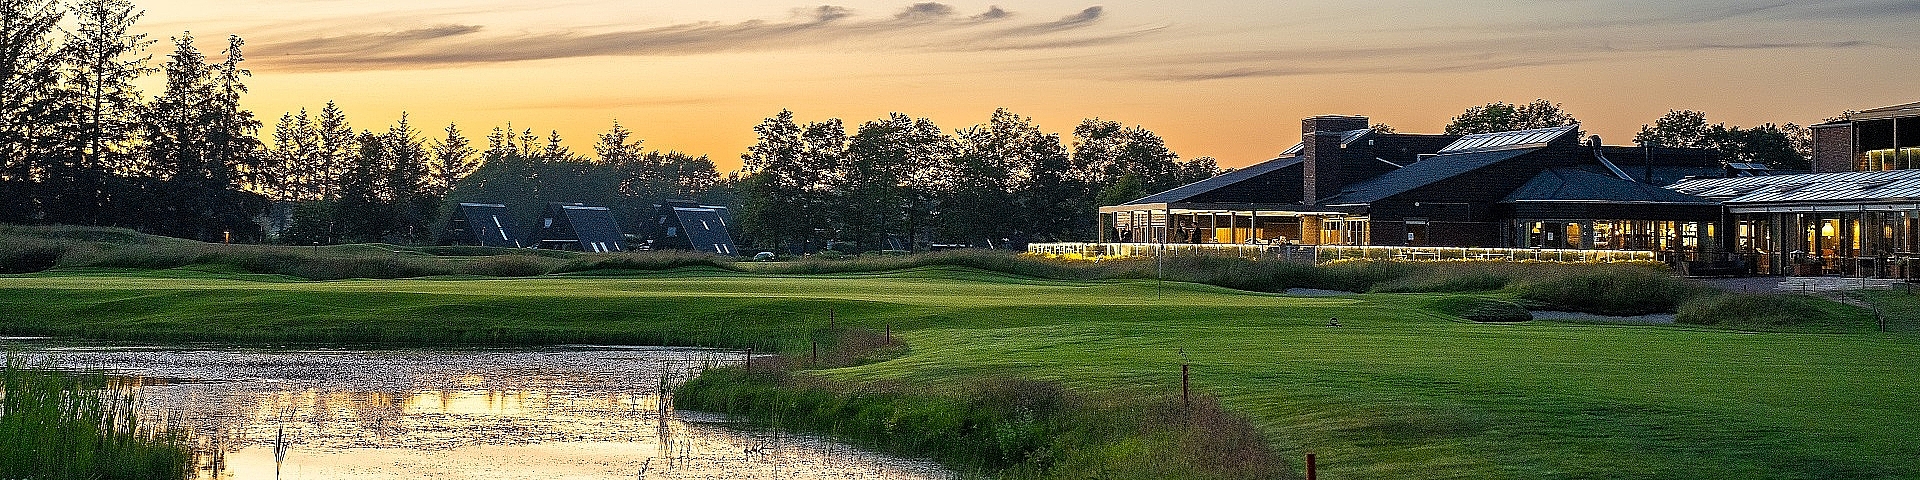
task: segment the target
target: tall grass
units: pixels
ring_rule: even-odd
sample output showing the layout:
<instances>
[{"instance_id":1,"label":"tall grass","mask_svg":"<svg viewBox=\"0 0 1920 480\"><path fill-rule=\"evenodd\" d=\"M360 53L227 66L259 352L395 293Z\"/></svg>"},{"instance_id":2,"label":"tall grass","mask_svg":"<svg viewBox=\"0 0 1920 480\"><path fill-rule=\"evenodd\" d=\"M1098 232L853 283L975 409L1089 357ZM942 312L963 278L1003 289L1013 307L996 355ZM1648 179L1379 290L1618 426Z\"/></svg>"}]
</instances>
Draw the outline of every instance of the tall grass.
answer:
<instances>
[{"instance_id":1,"label":"tall grass","mask_svg":"<svg viewBox=\"0 0 1920 480\"><path fill-rule=\"evenodd\" d=\"M1750 331L1774 331L1834 333L1871 330L1877 327L1873 312L1861 307L1839 303L1808 295L1786 294L1756 294L1727 293L1708 296L1684 305L1676 315L1676 322L1680 323Z\"/></svg>"},{"instance_id":2,"label":"tall grass","mask_svg":"<svg viewBox=\"0 0 1920 480\"><path fill-rule=\"evenodd\" d=\"M854 387L784 372L747 371L732 368L707 371L675 391L676 406L744 416L757 425L821 434L892 454L930 458L969 474L995 478L1024 479L1058 478L1163 479L1282 479L1298 477L1245 417L1228 412L1209 396L1186 406L1177 398L1098 397L1072 392L1052 383L1011 378L980 378L949 392L932 392L882 384Z\"/></svg>"},{"instance_id":3,"label":"tall grass","mask_svg":"<svg viewBox=\"0 0 1920 480\"><path fill-rule=\"evenodd\" d=\"M139 421L131 387L111 385L102 373L72 374L33 369L10 355L0 373L0 479L168 479L187 478L194 464L194 456L183 436L162 432Z\"/></svg>"}]
</instances>

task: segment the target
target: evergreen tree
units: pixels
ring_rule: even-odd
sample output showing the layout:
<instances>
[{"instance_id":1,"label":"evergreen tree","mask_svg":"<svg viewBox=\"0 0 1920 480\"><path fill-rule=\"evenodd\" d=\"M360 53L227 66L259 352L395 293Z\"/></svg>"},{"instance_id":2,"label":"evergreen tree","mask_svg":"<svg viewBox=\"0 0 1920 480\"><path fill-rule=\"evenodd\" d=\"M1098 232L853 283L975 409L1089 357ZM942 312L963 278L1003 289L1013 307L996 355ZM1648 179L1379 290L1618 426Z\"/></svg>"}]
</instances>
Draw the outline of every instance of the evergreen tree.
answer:
<instances>
[{"instance_id":1,"label":"evergreen tree","mask_svg":"<svg viewBox=\"0 0 1920 480\"><path fill-rule=\"evenodd\" d=\"M81 224L109 223L112 198L126 188L117 176L138 170L133 148L140 136L142 99L135 81L155 69L147 64L151 57L143 52L153 41L130 30L142 15L126 0L81 0L73 11L77 24L76 30L68 34L62 48L65 108L71 126L69 134L58 137L71 144L61 150L73 153L62 156L68 160L51 164L46 180L53 194L48 202L48 216L56 221Z\"/></svg>"},{"instance_id":2,"label":"evergreen tree","mask_svg":"<svg viewBox=\"0 0 1920 480\"><path fill-rule=\"evenodd\" d=\"M284 114L276 124L273 136L273 145L269 152L268 171L272 172L262 183L270 193L268 197L282 201L313 201L322 199L321 190L334 181L324 168L319 133L307 110L303 107L297 115L290 112Z\"/></svg>"},{"instance_id":3,"label":"evergreen tree","mask_svg":"<svg viewBox=\"0 0 1920 480\"><path fill-rule=\"evenodd\" d=\"M445 130L446 136L436 141L431 148L432 165L428 190L429 195L438 198L444 198L460 180L471 174L478 166L473 159L477 152L455 124L450 123Z\"/></svg>"},{"instance_id":4,"label":"evergreen tree","mask_svg":"<svg viewBox=\"0 0 1920 480\"><path fill-rule=\"evenodd\" d=\"M307 175L313 182L315 197L319 199L336 199L340 197L341 178L349 170L359 154L358 138L345 114L332 100L321 109L315 128L317 139L317 148L312 169Z\"/></svg>"},{"instance_id":5,"label":"evergreen tree","mask_svg":"<svg viewBox=\"0 0 1920 480\"><path fill-rule=\"evenodd\" d=\"M384 143L381 173L386 177L382 183L384 190L382 197L390 204L386 207L393 217L393 223L383 237L394 237L404 242L415 243L430 240L432 218L440 199L430 193L431 184L428 154L424 143L416 130L412 128L407 114L403 112L400 119L380 140Z\"/></svg>"},{"instance_id":6,"label":"evergreen tree","mask_svg":"<svg viewBox=\"0 0 1920 480\"><path fill-rule=\"evenodd\" d=\"M371 242L383 240L394 223L390 204L384 196L386 189L384 184L389 176L386 169L388 155L386 151L388 144L383 136L364 130L357 138L358 153L353 157L339 180L335 228L341 241L354 242Z\"/></svg>"},{"instance_id":7,"label":"evergreen tree","mask_svg":"<svg viewBox=\"0 0 1920 480\"><path fill-rule=\"evenodd\" d=\"M57 103L60 57L51 35L65 15L55 0L0 0L0 203L10 207L0 209L0 221L17 222L31 221L39 217L35 188L38 173L51 148L46 142L55 136L53 116Z\"/></svg>"}]
</instances>

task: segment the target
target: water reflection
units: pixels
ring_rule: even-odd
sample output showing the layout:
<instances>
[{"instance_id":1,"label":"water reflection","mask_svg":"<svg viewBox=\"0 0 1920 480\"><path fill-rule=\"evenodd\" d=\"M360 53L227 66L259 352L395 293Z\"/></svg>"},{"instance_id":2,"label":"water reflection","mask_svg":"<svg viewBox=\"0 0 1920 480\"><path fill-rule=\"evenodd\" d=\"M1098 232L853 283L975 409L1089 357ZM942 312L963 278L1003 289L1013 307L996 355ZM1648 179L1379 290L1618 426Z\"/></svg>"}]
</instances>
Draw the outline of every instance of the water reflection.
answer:
<instances>
[{"instance_id":1,"label":"water reflection","mask_svg":"<svg viewBox=\"0 0 1920 480\"><path fill-rule=\"evenodd\" d=\"M816 438L726 428L718 417L676 410L660 393L708 367L741 361L738 353L696 349L595 347L495 350L430 350L376 351L134 347L40 339L0 339L0 347L67 368L105 369L140 391L141 415L151 421L191 429L211 460L202 478L274 479L274 442L282 436L291 447L279 472L284 479L375 478L946 478L953 476L929 463L880 456Z\"/></svg>"}]
</instances>

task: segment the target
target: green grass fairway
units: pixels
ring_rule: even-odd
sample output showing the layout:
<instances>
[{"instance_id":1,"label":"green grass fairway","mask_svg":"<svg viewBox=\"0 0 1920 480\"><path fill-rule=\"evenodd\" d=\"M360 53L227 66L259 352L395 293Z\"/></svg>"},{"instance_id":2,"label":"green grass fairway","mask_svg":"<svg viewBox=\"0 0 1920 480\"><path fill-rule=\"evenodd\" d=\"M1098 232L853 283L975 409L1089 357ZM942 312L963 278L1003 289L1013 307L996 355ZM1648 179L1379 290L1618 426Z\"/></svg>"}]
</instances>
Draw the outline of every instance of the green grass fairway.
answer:
<instances>
[{"instance_id":1,"label":"green grass fairway","mask_svg":"<svg viewBox=\"0 0 1920 480\"><path fill-rule=\"evenodd\" d=\"M348 340L414 344L477 341L508 343L587 342L741 344L767 341L797 352L831 308L843 323L879 330L888 326L913 348L906 356L886 362L818 372L847 382L878 380L943 389L977 376L1011 375L1058 382L1076 390L1125 397L1177 394L1181 348L1191 357L1195 388L1216 395L1229 409L1246 413L1289 456L1318 452L1323 478L1448 478L1473 479L1617 478L1917 478L1920 466L1920 333L1760 334L1683 327L1590 325L1559 323L1474 324L1427 310L1435 295L1405 295L1299 298L1152 281L1072 282L1025 279L948 267L903 272L782 277L693 269L635 276L387 280L319 282L187 272L62 272L0 278L0 332L134 339L263 342Z\"/></svg>"}]
</instances>

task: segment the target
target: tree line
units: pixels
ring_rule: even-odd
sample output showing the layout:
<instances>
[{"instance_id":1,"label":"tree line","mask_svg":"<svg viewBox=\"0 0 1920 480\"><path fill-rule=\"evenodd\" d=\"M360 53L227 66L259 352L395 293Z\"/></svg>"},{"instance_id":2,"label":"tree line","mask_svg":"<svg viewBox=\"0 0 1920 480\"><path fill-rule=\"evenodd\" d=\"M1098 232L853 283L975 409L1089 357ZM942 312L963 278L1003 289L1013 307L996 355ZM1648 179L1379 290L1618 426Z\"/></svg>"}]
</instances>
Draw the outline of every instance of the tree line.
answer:
<instances>
[{"instance_id":1,"label":"tree line","mask_svg":"<svg viewBox=\"0 0 1920 480\"><path fill-rule=\"evenodd\" d=\"M898 113L852 126L838 119L802 123L784 109L753 127L758 140L742 155L743 169L723 177L708 157L646 148L634 132L615 122L586 153L570 151L556 130L540 136L532 128L497 127L476 142L454 124L422 132L404 114L380 129L357 129L337 104L283 113L264 142L262 121L240 106L251 72L242 66L244 39L230 35L223 50L211 57L199 49L191 32L169 38L172 52L156 64L147 49L159 42L131 30L143 14L128 0L0 0L0 186L0 222L123 226L150 233L210 241L275 241L300 245L356 242L437 243L456 203L506 203L516 218L532 219L547 202L578 202L610 206L629 230L653 220L651 205L666 199L685 199L733 207L743 243L762 250L802 251L841 245L857 250L915 249L942 243L988 246L1091 238L1097 206L1117 204L1219 174L1222 169L1209 156L1184 161L1154 132L1103 118L1084 119L1067 134L1043 132L1030 118L998 109L983 123L948 132L927 119ZM1704 113L1681 109L1645 126L1636 141L1653 145L1718 148L1734 159L1803 170L1807 162L1807 129L1792 125L1743 128L1706 123ZM1577 120L1551 101L1518 105L1496 102L1469 108L1446 126L1448 134L1467 134L1574 124ZM164 77L163 90L149 98L134 83L155 73Z\"/></svg>"},{"instance_id":2,"label":"tree line","mask_svg":"<svg viewBox=\"0 0 1920 480\"><path fill-rule=\"evenodd\" d=\"M1045 133L1028 118L1000 108L984 123L946 133L929 120L897 113L861 124L850 133L840 118L800 124L786 109L756 125L757 141L742 157L743 169L737 188L741 203L737 213L746 240L759 249L791 251L821 248L840 241L857 250L914 249L923 244L944 243L986 246L1086 238L1094 233L1097 206L1119 203L1219 174L1220 168L1210 156L1184 161L1157 135L1144 128L1096 118L1083 120L1072 132L1071 148L1058 133Z\"/></svg>"},{"instance_id":3,"label":"tree line","mask_svg":"<svg viewBox=\"0 0 1920 480\"><path fill-rule=\"evenodd\" d=\"M262 124L239 105L251 72L242 67L244 40L234 35L214 60L199 50L190 32L170 39L174 51L156 68L145 50L156 41L130 31L142 14L127 0L79 0L70 4L51 0L0 0L0 205L0 221L130 226L158 234L205 240L258 240L251 216L266 206L262 196L241 188L260 173L265 152L256 135ZM153 72L165 76L163 91L148 100L134 82Z\"/></svg>"},{"instance_id":4,"label":"tree line","mask_svg":"<svg viewBox=\"0 0 1920 480\"><path fill-rule=\"evenodd\" d=\"M1708 123L1704 112L1693 110L1671 110L1651 124L1645 124L1632 140L1636 144L1660 147L1704 148L1720 151L1722 161L1766 164L1776 169L1789 170L1807 170L1811 169L1812 141L1810 128L1790 123L1779 125L1769 123L1749 128ZM1452 119L1443 131L1450 135L1462 135L1563 126L1579 123L1577 119L1558 104L1544 99L1519 105L1497 102L1471 107Z\"/></svg>"}]
</instances>

